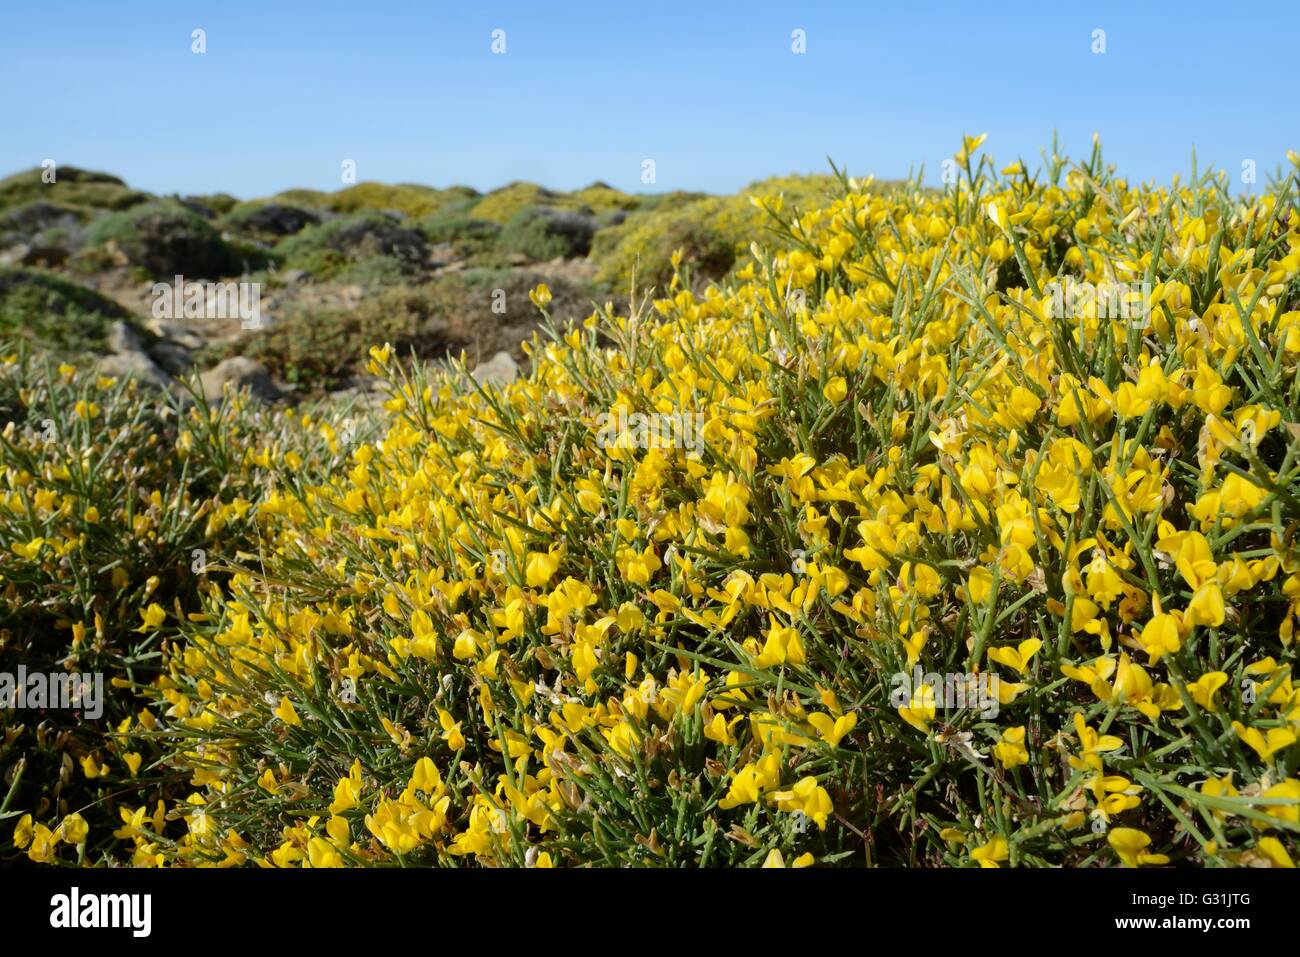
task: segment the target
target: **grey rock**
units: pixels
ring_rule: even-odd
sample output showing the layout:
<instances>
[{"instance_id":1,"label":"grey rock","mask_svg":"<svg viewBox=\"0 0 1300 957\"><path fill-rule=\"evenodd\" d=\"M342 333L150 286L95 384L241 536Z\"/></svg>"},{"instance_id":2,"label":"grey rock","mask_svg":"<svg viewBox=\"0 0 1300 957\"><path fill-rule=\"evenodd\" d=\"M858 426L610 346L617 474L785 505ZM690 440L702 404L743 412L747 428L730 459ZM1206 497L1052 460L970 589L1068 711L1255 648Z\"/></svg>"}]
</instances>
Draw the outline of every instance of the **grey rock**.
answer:
<instances>
[{"instance_id":1,"label":"grey rock","mask_svg":"<svg viewBox=\"0 0 1300 957\"><path fill-rule=\"evenodd\" d=\"M118 320L110 325L106 340L110 354L100 359L98 363L99 370L106 375L135 378L148 385L163 388L170 384L170 378L145 350L139 336L125 322Z\"/></svg>"},{"instance_id":2,"label":"grey rock","mask_svg":"<svg viewBox=\"0 0 1300 957\"><path fill-rule=\"evenodd\" d=\"M97 361L97 369L103 375L125 378L134 378L146 385L162 389L170 385L171 379L146 353L122 353L104 356Z\"/></svg>"},{"instance_id":3,"label":"grey rock","mask_svg":"<svg viewBox=\"0 0 1300 957\"><path fill-rule=\"evenodd\" d=\"M482 384L504 385L514 381L519 377L519 366L510 354L500 350L488 362L477 365L472 372L474 379Z\"/></svg>"},{"instance_id":4,"label":"grey rock","mask_svg":"<svg viewBox=\"0 0 1300 957\"><path fill-rule=\"evenodd\" d=\"M240 355L226 359L200 374L200 382L206 400L212 404L220 401L228 384L233 391L246 386L254 396L265 401L276 401L283 395L271 378L265 366L257 361Z\"/></svg>"},{"instance_id":5,"label":"grey rock","mask_svg":"<svg viewBox=\"0 0 1300 957\"><path fill-rule=\"evenodd\" d=\"M110 324L105 343L110 352L118 354L129 354L143 351L143 346L138 334L123 321L119 320Z\"/></svg>"},{"instance_id":6,"label":"grey rock","mask_svg":"<svg viewBox=\"0 0 1300 957\"><path fill-rule=\"evenodd\" d=\"M175 341L161 340L152 346L149 353L158 365L172 375L178 375L188 370L191 366L191 351Z\"/></svg>"},{"instance_id":7,"label":"grey rock","mask_svg":"<svg viewBox=\"0 0 1300 957\"><path fill-rule=\"evenodd\" d=\"M188 326L182 321L155 318L151 316L145 320L151 331L163 339L189 350L196 350L206 345L206 340L192 325Z\"/></svg>"}]
</instances>

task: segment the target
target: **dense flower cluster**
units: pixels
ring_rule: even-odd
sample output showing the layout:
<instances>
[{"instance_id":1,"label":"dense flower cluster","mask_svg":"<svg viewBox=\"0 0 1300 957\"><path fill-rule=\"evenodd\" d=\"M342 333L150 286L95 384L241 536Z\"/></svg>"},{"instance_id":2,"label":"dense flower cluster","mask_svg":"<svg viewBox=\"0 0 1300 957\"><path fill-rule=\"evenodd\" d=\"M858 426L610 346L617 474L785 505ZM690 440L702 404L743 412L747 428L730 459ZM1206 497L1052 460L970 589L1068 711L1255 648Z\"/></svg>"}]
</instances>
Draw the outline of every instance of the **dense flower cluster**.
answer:
<instances>
[{"instance_id":1,"label":"dense flower cluster","mask_svg":"<svg viewBox=\"0 0 1300 957\"><path fill-rule=\"evenodd\" d=\"M199 591L212 571L251 541L254 503L271 477L265 447L281 439L309 454L313 438L282 424L236 397L218 407L150 391L132 379L100 375L26 352L0 349L0 640L0 821L26 813L51 825L20 825L13 840L39 860L56 845L41 842L41 835L107 836L103 825L118 812L102 795L154 789L159 782L155 750L146 742L116 734L154 724L135 694L158 674L160 625L198 607ZM96 676L99 700L75 702L21 693L25 675ZM0 840L0 858L8 848L10 821Z\"/></svg>"},{"instance_id":2,"label":"dense flower cluster","mask_svg":"<svg viewBox=\"0 0 1300 957\"><path fill-rule=\"evenodd\" d=\"M752 202L752 198L779 194L803 207L820 206L825 198L839 190L835 179L828 175L774 177L752 183L733 196L694 196L690 194L666 194L658 203L595 235L591 257L599 264L598 277L618 290L666 286L673 278L676 265L684 266L688 277L703 282L723 275L744 255L750 243L761 235L767 214ZM675 253L686 261L674 263Z\"/></svg>"},{"instance_id":3,"label":"dense flower cluster","mask_svg":"<svg viewBox=\"0 0 1300 957\"><path fill-rule=\"evenodd\" d=\"M122 730L160 750L175 791L167 802L122 801L114 852L136 863L211 865L939 864L973 866L1216 864L1292 866L1300 830L1300 691L1293 684L1300 596L1300 227L1293 171L1262 195L1235 201L1212 175L1174 188L1134 187L1093 157L1078 167L1054 156L1036 177L1017 163L998 170L970 138L955 158L962 179L940 192L843 180L839 198L807 211L771 195L759 203L772 228L728 281L697 294L675 283L660 298L533 341L533 374L499 391L459 374L402 367L389 347L372 349L373 366L392 382L383 437L352 444L336 470L294 460L255 505L256 543L228 580L208 582L201 610L165 624L167 665L139 719ZM602 424L702 414L702 444L672 443L673 430L629 428L605 442ZM14 842L46 860L80 823L23 819ZM1062 283L1124 295L1056 295Z\"/></svg>"}]
</instances>

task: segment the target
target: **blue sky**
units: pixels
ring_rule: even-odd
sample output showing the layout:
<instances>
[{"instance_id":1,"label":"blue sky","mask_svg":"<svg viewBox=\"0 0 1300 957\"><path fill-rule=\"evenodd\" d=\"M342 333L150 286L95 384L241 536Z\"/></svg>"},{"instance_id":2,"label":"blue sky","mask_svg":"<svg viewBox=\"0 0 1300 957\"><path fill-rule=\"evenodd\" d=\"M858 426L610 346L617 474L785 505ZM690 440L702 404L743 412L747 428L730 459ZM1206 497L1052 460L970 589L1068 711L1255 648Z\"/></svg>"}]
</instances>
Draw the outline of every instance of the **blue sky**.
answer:
<instances>
[{"instance_id":1,"label":"blue sky","mask_svg":"<svg viewBox=\"0 0 1300 957\"><path fill-rule=\"evenodd\" d=\"M149 191L264 195L290 187L339 188L341 161L354 159L359 179L490 188L521 178L568 190L598 179L627 190L732 190L767 175L825 170L828 154L852 173L897 178L924 161L931 182L963 132L988 132L986 147L1000 161L1038 158L1056 128L1069 153L1086 154L1094 131L1101 135L1108 159L1132 178L1165 180L1188 165L1193 145L1200 161L1240 171L1242 159L1256 159L1262 175L1300 145L1300 87L1295 70L1300 4L1142 3L937 3L693 2L638 0L600 3L283 0L88 0L9 3L0 20L0 176L44 161L108 170ZM191 30L206 30L207 53L191 53ZM640 184L644 159L656 163L655 186ZM506 54L491 53L492 30L505 30ZM794 29L806 31L806 54L790 51ZM1097 29L1105 30L1106 53L1090 52Z\"/></svg>"}]
</instances>

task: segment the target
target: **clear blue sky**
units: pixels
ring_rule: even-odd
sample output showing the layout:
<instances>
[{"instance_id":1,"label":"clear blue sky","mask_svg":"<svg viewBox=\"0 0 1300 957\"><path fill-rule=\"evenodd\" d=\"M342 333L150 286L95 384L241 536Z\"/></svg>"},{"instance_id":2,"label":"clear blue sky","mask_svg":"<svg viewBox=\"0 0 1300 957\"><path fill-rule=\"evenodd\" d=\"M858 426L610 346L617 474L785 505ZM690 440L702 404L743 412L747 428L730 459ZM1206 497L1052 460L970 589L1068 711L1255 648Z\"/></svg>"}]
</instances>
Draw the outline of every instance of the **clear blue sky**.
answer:
<instances>
[{"instance_id":1,"label":"clear blue sky","mask_svg":"<svg viewBox=\"0 0 1300 957\"><path fill-rule=\"evenodd\" d=\"M138 187L160 192L230 192L245 198L296 186L338 189L342 160L356 159L359 179L490 188L521 178L568 190L600 179L624 189L729 191L764 175L824 170L827 153L853 173L896 178L923 161L932 182L964 132L988 132L986 147L999 160L1036 159L1056 128L1071 154L1086 154L1094 130L1102 136L1108 158L1133 179L1164 179L1189 165L1190 152L1237 175L1242 159L1254 158L1262 175L1300 145L1300 5L1294 0L1261 4L1105 2L855 3L616 0L602 3L283 0L6 0L0 19L0 176L46 160L116 172ZM506 55L491 54L491 31L506 30ZM207 53L191 53L191 30L206 30ZM806 54L791 53L791 30L806 30ZM656 186L641 186L641 163L656 162ZM1106 30L1106 53L1090 52L1095 29Z\"/></svg>"}]
</instances>

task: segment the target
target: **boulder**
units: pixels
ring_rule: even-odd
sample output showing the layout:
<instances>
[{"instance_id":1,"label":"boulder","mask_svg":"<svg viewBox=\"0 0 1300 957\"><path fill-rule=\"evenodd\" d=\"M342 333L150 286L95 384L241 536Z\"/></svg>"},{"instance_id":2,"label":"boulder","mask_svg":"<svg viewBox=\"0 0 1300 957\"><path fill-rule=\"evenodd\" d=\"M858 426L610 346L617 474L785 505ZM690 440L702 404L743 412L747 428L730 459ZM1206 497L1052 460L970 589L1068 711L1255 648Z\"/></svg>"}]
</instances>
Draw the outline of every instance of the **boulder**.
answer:
<instances>
[{"instance_id":1,"label":"boulder","mask_svg":"<svg viewBox=\"0 0 1300 957\"><path fill-rule=\"evenodd\" d=\"M111 323L105 343L110 353L99 360L97 366L102 374L123 377L133 377L147 385L163 389L172 381L146 351L138 335L124 322L119 320Z\"/></svg>"},{"instance_id":2,"label":"boulder","mask_svg":"<svg viewBox=\"0 0 1300 957\"><path fill-rule=\"evenodd\" d=\"M488 362L479 364L472 372L473 377L481 384L505 385L516 380L519 376L520 372L519 366L511 355L504 351L498 351Z\"/></svg>"},{"instance_id":3,"label":"boulder","mask_svg":"<svg viewBox=\"0 0 1300 957\"><path fill-rule=\"evenodd\" d=\"M271 378L266 368L261 362L242 356L235 356L223 360L215 366L200 374L200 382L206 401L213 405L221 400L227 386L234 390L246 387L255 397L269 402L278 400L282 394Z\"/></svg>"},{"instance_id":4,"label":"boulder","mask_svg":"<svg viewBox=\"0 0 1300 957\"><path fill-rule=\"evenodd\" d=\"M146 353L133 353L111 354L98 360L96 367L101 375L125 378L134 378L148 386L161 389L167 387L171 379Z\"/></svg>"}]
</instances>

